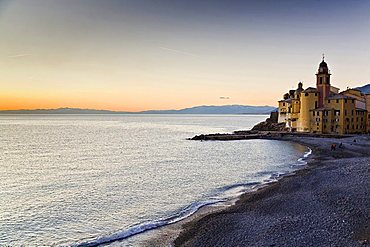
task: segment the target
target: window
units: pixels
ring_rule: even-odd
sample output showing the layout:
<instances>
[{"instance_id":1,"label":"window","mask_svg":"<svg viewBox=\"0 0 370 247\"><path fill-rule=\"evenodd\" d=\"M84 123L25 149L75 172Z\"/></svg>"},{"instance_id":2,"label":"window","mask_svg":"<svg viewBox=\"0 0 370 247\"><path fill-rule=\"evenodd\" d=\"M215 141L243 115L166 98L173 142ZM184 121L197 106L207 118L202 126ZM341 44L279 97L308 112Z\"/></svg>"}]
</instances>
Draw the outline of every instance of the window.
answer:
<instances>
[{"instance_id":1,"label":"window","mask_svg":"<svg viewBox=\"0 0 370 247\"><path fill-rule=\"evenodd\" d=\"M315 112L313 110L313 116L315 116Z\"/></svg>"},{"instance_id":2,"label":"window","mask_svg":"<svg viewBox=\"0 0 370 247\"><path fill-rule=\"evenodd\" d=\"M317 101L315 101L315 108L319 107L317 105Z\"/></svg>"},{"instance_id":3,"label":"window","mask_svg":"<svg viewBox=\"0 0 370 247\"><path fill-rule=\"evenodd\" d=\"M285 103L283 103L283 106L285 106Z\"/></svg>"},{"instance_id":4,"label":"window","mask_svg":"<svg viewBox=\"0 0 370 247\"><path fill-rule=\"evenodd\" d=\"M352 110L351 115L354 115L354 110Z\"/></svg>"},{"instance_id":5,"label":"window","mask_svg":"<svg viewBox=\"0 0 370 247\"><path fill-rule=\"evenodd\" d=\"M324 78L320 77L320 84L322 84L323 80L322 79Z\"/></svg>"},{"instance_id":6,"label":"window","mask_svg":"<svg viewBox=\"0 0 370 247\"><path fill-rule=\"evenodd\" d=\"M330 100L328 100L328 103L330 103Z\"/></svg>"},{"instance_id":7,"label":"window","mask_svg":"<svg viewBox=\"0 0 370 247\"><path fill-rule=\"evenodd\" d=\"M347 110L344 111L345 117L347 114Z\"/></svg>"},{"instance_id":8,"label":"window","mask_svg":"<svg viewBox=\"0 0 370 247\"><path fill-rule=\"evenodd\" d=\"M345 99L345 103L347 103L347 99Z\"/></svg>"},{"instance_id":9,"label":"window","mask_svg":"<svg viewBox=\"0 0 370 247\"><path fill-rule=\"evenodd\" d=\"M317 96L317 93L315 93L315 96Z\"/></svg>"},{"instance_id":10,"label":"window","mask_svg":"<svg viewBox=\"0 0 370 247\"><path fill-rule=\"evenodd\" d=\"M356 102L354 101L356 100L352 99L352 103Z\"/></svg>"},{"instance_id":11,"label":"window","mask_svg":"<svg viewBox=\"0 0 370 247\"><path fill-rule=\"evenodd\" d=\"M337 98L336 103L339 103L339 99L338 100Z\"/></svg>"},{"instance_id":12,"label":"window","mask_svg":"<svg viewBox=\"0 0 370 247\"><path fill-rule=\"evenodd\" d=\"M308 96L310 94L306 93L305 92L305 96Z\"/></svg>"}]
</instances>

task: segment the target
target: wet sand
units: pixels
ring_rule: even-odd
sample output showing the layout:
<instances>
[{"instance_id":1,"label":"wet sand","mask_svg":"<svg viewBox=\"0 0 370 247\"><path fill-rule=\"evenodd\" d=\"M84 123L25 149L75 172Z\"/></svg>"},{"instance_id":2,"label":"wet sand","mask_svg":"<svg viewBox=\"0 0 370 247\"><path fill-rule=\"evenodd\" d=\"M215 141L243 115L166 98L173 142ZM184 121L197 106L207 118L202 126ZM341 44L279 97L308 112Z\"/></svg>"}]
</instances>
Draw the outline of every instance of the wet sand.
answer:
<instances>
[{"instance_id":1,"label":"wet sand","mask_svg":"<svg viewBox=\"0 0 370 247\"><path fill-rule=\"evenodd\" d=\"M348 137L343 139L333 138L306 137L291 135L266 138L296 142L309 147L314 151L306 167L269 185L252 192L242 195L235 205L212 212L212 208L205 209L185 221L161 229L159 233L160 237L153 238L144 245L151 246L273 246L370 246L370 136L364 136ZM332 152L330 147L333 143L337 144L336 150ZM338 147L342 142L342 148Z\"/></svg>"}]
</instances>

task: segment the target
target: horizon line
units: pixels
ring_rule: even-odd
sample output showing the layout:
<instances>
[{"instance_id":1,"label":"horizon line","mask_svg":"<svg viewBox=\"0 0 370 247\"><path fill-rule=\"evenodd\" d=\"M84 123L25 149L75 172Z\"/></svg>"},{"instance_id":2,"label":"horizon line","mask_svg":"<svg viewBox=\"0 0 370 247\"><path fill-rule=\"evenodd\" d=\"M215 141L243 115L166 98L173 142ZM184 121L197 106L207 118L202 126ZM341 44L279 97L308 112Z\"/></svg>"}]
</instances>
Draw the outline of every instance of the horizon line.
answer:
<instances>
[{"instance_id":1,"label":"horizon line","mask_svg":"<svg viewBox=\"0 0 370 247\"><path fill-rule=\"evenodd\" d=\"M213 107L232 106L236 106L257 107L272 107L277 108L276 106L266 105L253 105L233 104L227 104L223 105L197 105L188 107L173 109L152 109L137 111L116 110L103 109L89 108L71 107L67 107L47 108L32 108L26 109L22 108L18 109L4 109L0 110L0 112L11 111L30 111L47 110L45 111L58 110L66 109L75 110L83 110L102 111L117 112L117 113L121 112L130 113L138 113L152 111L176 111L198 107Z\"/></svg>"}]
</instances>

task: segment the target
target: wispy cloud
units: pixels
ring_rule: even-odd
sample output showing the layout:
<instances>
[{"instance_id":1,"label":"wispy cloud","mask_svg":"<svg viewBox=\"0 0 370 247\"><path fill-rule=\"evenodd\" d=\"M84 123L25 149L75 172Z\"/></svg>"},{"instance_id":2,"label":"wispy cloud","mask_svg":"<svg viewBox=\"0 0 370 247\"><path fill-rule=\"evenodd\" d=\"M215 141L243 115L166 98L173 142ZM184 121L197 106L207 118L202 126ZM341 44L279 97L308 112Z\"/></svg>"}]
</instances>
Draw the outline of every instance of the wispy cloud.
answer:
<instances>
[{"instance_id":1,"label":"wispy cloud","mask_svg":"<svg viewBox=\"0 0 370 247\"><path fill-rule=\"evenodd\" d=\"M31 75L26 79L31 80L35 79L39 76L35 74Z\"/></svg>"},{"instance_id":2,"label":"wispy cloud","mask_svg":"<svg viewBox=\"0 0 370 247\"><path fill-rule=\"evenodd\" d=\"M29 56L32 56L32 54L17 54L15 55L11 55L7 57L9 58L21 58Z\"/></svg>"},{"instance_id":3,"label":"wispy cloud","mask_svg":"<svg viewBox=\"0 0 370 247\"><path fill-rule=\"evenodd\" d=\"M198 55L185 51L175 49L164 47L159 47L160 49L171 52L179 54L191 56L195 57L199 57Z\"/></svg>"}]
</instances>

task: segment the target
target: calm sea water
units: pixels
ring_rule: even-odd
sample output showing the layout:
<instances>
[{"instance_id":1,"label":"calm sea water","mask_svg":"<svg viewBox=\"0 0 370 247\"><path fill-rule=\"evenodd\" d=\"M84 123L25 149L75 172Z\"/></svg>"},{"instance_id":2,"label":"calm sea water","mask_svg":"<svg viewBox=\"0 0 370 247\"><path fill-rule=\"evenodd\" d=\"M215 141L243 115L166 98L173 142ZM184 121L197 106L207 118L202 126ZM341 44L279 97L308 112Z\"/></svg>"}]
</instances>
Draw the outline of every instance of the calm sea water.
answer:
<instances>
[{"instance_id":1,"label":"calm sea water","mask_svg":"<svg viewBox=\"0 0 370 247\"><path fill-rule=\"evenodd\" d=\"M285 142L257 140L222 142L210 142L190 141L185 139L201 133L219 133L251 128L255 123L265 120L266 116L186 115L14 115L0 117L0 245L84 245L104 243L116 239L125 239L113 245L136 246L140 238L131 236L142 231L175 222L190 215L203 205L228 199L258 183L269 180L278 174L291 171L299 158L307 151L305 147Z\"/></svg>"}]
</instances>

